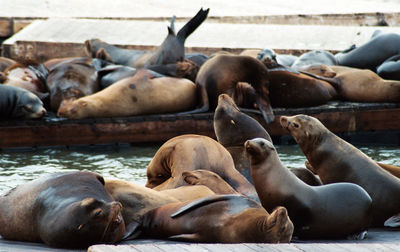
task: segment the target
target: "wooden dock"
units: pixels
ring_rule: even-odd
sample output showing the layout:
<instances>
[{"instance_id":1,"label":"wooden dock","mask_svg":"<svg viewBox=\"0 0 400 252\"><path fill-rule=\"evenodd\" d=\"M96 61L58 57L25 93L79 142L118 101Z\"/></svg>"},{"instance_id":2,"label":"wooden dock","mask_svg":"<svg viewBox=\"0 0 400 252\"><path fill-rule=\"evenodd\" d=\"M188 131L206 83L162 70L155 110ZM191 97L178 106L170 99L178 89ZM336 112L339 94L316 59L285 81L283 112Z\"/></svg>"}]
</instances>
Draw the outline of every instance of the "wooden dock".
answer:
<instances>
[{"instance_id":1,"label":"wooden dock","mask_svg":"<svg viewBox=\"0 0 400 252\"><path fill-rule=\"evenodd\" d=\"M197 134L215 137L213 126L213 113L208 113L185 115L170 114L107 118L100 118L73 120L58 118L51 114L40 120L9 120L0 122L0 148L30 147L64 145L68 146L75 145L100 144L131 143L156 142L163 142L173 137L184 134ZM386 103L365 103L331 102L326 105L307 108L281 109L273 109L276 116L275 121L267 125L259 113L250 114L261 123L275 140L279 144L279 137L288 134L279 124L279 116L284 115L306 114L316 117L333 132L338 134L343 133L349 138L353 134L383 131L391 135L392 144L400 144L400 104ZM379 143L381 140L373 137L369 140L373 143Z\"/></svg>"}]
</instances>

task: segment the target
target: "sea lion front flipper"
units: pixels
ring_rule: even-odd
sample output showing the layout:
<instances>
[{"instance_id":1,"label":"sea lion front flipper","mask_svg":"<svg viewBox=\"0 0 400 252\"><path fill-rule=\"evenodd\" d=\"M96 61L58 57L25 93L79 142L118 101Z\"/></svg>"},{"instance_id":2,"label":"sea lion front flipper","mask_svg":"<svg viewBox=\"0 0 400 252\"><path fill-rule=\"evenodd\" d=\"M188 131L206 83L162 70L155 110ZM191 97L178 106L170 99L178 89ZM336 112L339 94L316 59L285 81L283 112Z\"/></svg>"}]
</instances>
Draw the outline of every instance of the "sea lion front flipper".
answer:
<instances>
[{"instance_id":1,"label":"sea lion front flipper","mask_svg":"<svg viewBox=\"0 0 400 252\"><path fill-rule=\"evenodd\" d=\"M121 239L124 240L132 240L138 237L142 232L142 230L140 228L141 224L138 222L134 221L130 223L126 226L125 236Z\"/></svg>"},{"instance_id":2,"label":"sea lion front flipper","mask_svg":"<svg viewBox=\"0 0 400 252\"><path fill-rule=\"evenodd\" d=\"M184 234L176 235L168 237L168 239L177 241L190 242L199 242L202 240L198 239L201 237L196 233L192 234Z\"/></svg>"},{"instance_id":3,"label":"sea lion front flipper","mask_svg":"<svg viewBox=\"0 0 400 252\"><path fill-rule=\"evenodd\" d=\"M267 124L272 123L270 122L274 121L275 117L271 106L269 100L267 101L262 97L259 94L256 99L256 103L263 116L263 117Z\"/></svg>"},{"instance_id":4,"label":"sea lion front flipper","mask_svg":"<svg viewBox=\"0 0 400 252\"><path fill-rule=\"evenodd\" d=\"M384 222L384 226L387 227L400 227L400 213L398 214L397 214L391 217Z\"/></svg>"},{"instance_id":5,"label":"sea lion front flipper","mask_svg":"<svg viewBox=\"0 0 400 252\"><path fill-rule=\"evenodd\" d=\"M367 236L367 230L363 230L365 231L362 231L358 233L353 234L346 237L348 241L349 240L362 240L366 238Z\"/></svg>"},{"instance_id":6,"label":"sea lion front flipper","mask_svg":"<svg viewBox=\"0 0 400 252\"><path fill-rule=\"evenodd\" d=\"M227 200L238 197L242 197L243 196L232 194L227 194L225 195L213 195L199 199L200 200L193 201L182 207L170 216L171 218L175 218L190 211L198 208L202 206L210 204L215 202Z\"/></svg>"}]
</instances>

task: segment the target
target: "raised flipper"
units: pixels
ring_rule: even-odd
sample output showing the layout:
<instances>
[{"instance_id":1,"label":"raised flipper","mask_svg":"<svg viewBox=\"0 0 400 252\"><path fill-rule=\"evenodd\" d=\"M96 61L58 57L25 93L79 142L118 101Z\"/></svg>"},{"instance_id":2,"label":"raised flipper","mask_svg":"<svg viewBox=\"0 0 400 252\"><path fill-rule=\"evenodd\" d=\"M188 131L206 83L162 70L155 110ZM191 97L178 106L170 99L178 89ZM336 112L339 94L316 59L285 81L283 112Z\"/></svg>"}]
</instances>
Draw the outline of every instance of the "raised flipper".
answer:
<instances>
[{"instance_id":1,"label":"raised flipper","mask_svg":"<svg viewBox=\"0 0 400 252\"><path fill-rule=\"evenodd\" d=\"M216 202L221 201L230 200L234 198L242 197L243 196L232 194L229 194L225 195L213 195L206 197L200 199L195 201L191 202L177 210L175 213L171 214L170 218L175 218L180 216L186 213L203 206L206 205Z\"/></svg>"},{"instance_id":2,"label":"raised flipper","mask_svg":"<svg viewBox=\"0 0 400 252\"><path fill-rule=\"evenodd\" d=\"M400 227L400 213L398 214L397 214L391 217L384 222L384 226L387 227Z\"/></svg>"},{"instance_id":3,"label":"raised flipper","mask_svg":"<svg viewBox=\"0 0 400 252\"><path fill-rule=\"evenodd\" d=\"M178 42L179 40L182 44L184 43L186 38L198 28L207 17L209 10L209 9L204 10L201 8L197 14L191 19L178 31L177 36Z\"/></svg>"}]
</instances>

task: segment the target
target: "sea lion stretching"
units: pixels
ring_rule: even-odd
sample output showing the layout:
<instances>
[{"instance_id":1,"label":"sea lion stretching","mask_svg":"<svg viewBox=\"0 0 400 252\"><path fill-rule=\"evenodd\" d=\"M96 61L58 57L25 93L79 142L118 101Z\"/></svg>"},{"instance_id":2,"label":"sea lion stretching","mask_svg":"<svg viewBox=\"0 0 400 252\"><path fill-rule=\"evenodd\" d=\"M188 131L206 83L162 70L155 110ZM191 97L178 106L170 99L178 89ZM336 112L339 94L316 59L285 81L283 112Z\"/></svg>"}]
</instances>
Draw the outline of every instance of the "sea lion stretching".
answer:
<instances>
[{"instance_id":1,"label":"sea lion stretching","mask_svg":"<svg viewBox=\"0 0 400 252\"><path fill-rule=\"evenodd\" d=\"M48 245L54 247L77 248L86 248L91 245L99 243L114 243L121 240L125 232L125 226L121 214L121 204L113 200L104 188L104 179L100 175L90 172L73 172L69 173L61 173L48 175L16 187L0 197L0 234L5 239L35 242L43 242Z\"/></svg>"},{"instance_id":2,"label":"sea lion stretching","mask_svg":"<svg viewBox=\"0 0 400 252\"><path fill-rule=\"evenodd\" d=\"M371 198L363 188L357 185L350 183L337 183L328 185L314 186L309 186L299 179L282 164L272 143L265 139L261 138L256 138L245 142L246 152L250 155L252 178L263 207L268 211L276 207L281 205L287 208L290 217L294 224L295 229L294 234L300 238L306 238L310 239L321 238L338 238L360 233L366 230L369 226L371 219Z\"/></svg>"},{"instance_id":3,"label":"sea lion stretching","mask_svg":"<svg viewBox=\"0 0 400 252\"><path fill-rule=\"evenodd\" d=\"M43 106L43 102L33 93L25 89L18 87L0 84L0 118L17 118L34 119L43 117L47 112Z\"/></svg>"},{"instance_id":4,"label":"sea lion stretching","mask_svg":"<svg viewBox=\"0 0 400 252\"><path fill-rule=\"evenodd\" d=\"M65 102L59 107L58 116L74 119L101 117L108 117L129 116L160 113L171 113L189 110L195 106L196 102L196 89L194 83L187 79L167 77L162 77L156 78L160 75L145 69L141 69L132 77L123 79L96 93L70 102Z\"/></svg>"},{"instance_id":5,"label":"sea lion stretching","mask_svg":"<svg viewBox=\"0 0 400 252\"><path fill-rule=\"evenodd\" d=\"M139 236L146 238L164 238L183 241L193 242L231 243L254 242L281 243L290 241L293 231L293 225L288 216L285 207L279 207L270 214L257 203L245 197L237 195L214 195L195 201L183 203L174 203L162 206L146 213L139 222L127 227L131 235L127 238L129 239Z\"/></svg>"},{"instance_id":6,"label":"sea lion stretching","mask_svg":"<svg viewBox=\"0 0 400 252\"><path fill-rule=\"evenodd\" d=\"M237 170L251 182L252 181L250 173L250 162L246 153L244 146L245 141L258 137L264 138L268 140L272 141L267 131L253 118L241 112L234 102L232 98L225 94L221 94L218 98L218 105L214 114L214 129L218 142L224 146L228 150L232 157Z\"/></svg>"},{"instance_id":7,"label":"sea lion stretching","mask_svg":"<svg viewBox=\"0 0 400 252\"><path fill-rule=\"evenodd\" d=\"M218 96L223 93L233 93L238 82L247 82L253 87L256 92L256 102L258 107L262 113L264 120L268 123L272 122L274 118L273 112L269 100L269 92L268 69L258 60L249 56L241 56L225 54L218 54L205 62L201 67L197 75L196 83L198 90L198 94L200 101L200 108L192 111L184 112L187 113L194 113L205 112L211 109L215 109L217 105Z\"/></svg>"},{"instance_id":8,"label":"sea lion stretching","mask_svg":"<svg viewBox=\"0 0 400 252\"><path fill-rule=\"evenodd\" d=\"M204 10L200 9L198 13L191 19L175 34L174 23L175 18L172 18L170 27L168 27L168 34L163 43L159 46L155 52L148 52L136 50L122 49L97 39L92 39L85 42L88 51L94 58L102 47L106 51L101 51L108 55L104 58L111 59L112 63L135 67L135 68L146 67L152 65L159 65L179 62L185 58L184 45L186 39L190 34L194 32L196 28L200 26L207 17L209 9Z\"/></svg>"},{"instance_id":9,"label":"sea lion stretching","mask_svg":"<svg viewBox=\"0 0 400 252\"><path fill-rule=\"evenodd\" d=\"M369 157L349 143L343 140L328 130L318 119L305 115L298 115L289 117L282 116L280 120L282 126L289 131L299 145L309 162L324 184L340 182L348 182L357 184L364 188L369 194L373 201L372 206L373 226L382 226L386 220L396 214L400 213L400 179L392 175L380 167Z\"/></svg>"},{"instance_id":10,"label":"sea lion stretching","mask_svg":"<svg viewBox=\"0 0 400 252\"><path fill-rule=\"evenodd\" d=\"M185 184L182 175L182 171L191 171L201 169L209 170L215 172L238 192L253 198L257 200L257 195L253 186L236 170L231 156L227 150L219 143L209 137L198 135L182 135L169 140L160 147L147 167L147 179L146 186L157 190L161 190L175 188Z\"/></svg>"}]
</instances>

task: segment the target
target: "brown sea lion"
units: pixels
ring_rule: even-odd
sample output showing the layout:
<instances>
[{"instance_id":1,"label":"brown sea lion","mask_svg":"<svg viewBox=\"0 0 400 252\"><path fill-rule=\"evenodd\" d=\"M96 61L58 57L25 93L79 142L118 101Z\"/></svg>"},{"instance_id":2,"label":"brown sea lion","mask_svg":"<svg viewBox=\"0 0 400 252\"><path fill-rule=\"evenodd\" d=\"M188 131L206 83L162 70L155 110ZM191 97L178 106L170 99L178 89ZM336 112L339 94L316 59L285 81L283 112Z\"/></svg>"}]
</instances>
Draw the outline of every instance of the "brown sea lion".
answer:
<instances>
[{"instance_id":1,"label":"brown sea lion","mask_svg":"<svg viewBox=\"0 0 400 252\"><path fill-rule=\"evenodd\" d=\"M175 18L173 17L171 21L171 26L168 27L168 35L160 46L153 52L148 52L136 50L123 49L106 43L98 39L93 39L85 41L87 51L95 58L98 52L102 47L105 50L106 56L102 58L109 59L116 64L120 64L137 68L150 66L151 65L159 65L179 62L185 58L184 45L186 38L200 26L207 17L209 9L204 10L200 9L198 13L191 19L175 34L174 23Z\"/></svg>"},{"instance_id":2,"label":"brown sea lion","mask_svg":"<svg viewBox=\"0 0 400 252\"><path fill-rule=\"evenodd\" d=\"M0 84L0 118L17 118L34 119L41 118L48 113L47 112L43 105L43 103L36 95L29 91L23 88Z\"/></svg>"},{"instance_id":3,"label":"brown sea lion","mask_svg":"<svg viewBox=\"0 0 400 252\"><path fill-rule=\"evenodd\" d=\"M377 164L382 168L389 172L393 175L398 178L400 178L400 167L398 166L386 164L378 162Z\"/></svg>"},{"instance_id":4,"label":"brown sea lion","mask_svg":"<svg viewBox=\"0 0 400 252\"><path fill-rule=\"evenodd\" d=\"M196 102L196 89L194 83L187 79L168 77L163 77L155 78L159 75L146 69L141 69L132 77L123 79L101 91L89 96L83 97L70 102L64 102L58 112L58 116L73 119L100 117L108 117L129 116L160 113L171 113L188 110L194 107Z\"/></svg>"},{"instance_id":5,"label":"brown sea lion","mask_svg":"<svg viewBox=\"0 0 400 252\"><path fill-rule=\"evenodd\" d=\"M311 186L318 186L323 184L321 180L319 178L317 174L316 176L313 172L306 168L297 167L289 168L289 170L301 180L305 183Z\"/></svg>"},{"instance_id":6,"label":"brown sea lion","mask_svg":"<svg viewBox=\"0 0 400 252\"><path fill-rule=\"evenodd\" d=\"M373 201L372 205L373 223L374 226L382 226L387 219L394 215L400 213L400 179L392 175L377 165L373 160L358 149L337 136L328 130L318 119L305 115L298 115L289 117L282 116L280 120L282 127L288 130L300 147L307 158L307 159L324 184L340 182L348 182L357 184L364 188L369 194Z\"/></svg>"},{"instance_id":7,"label":"brown sea lion","mask_svg":"<svg viewBox=\"0 0 400 252\"><path fill-rule=\"evenodd\" d=\"M318 66L314 66L303 70L303 71L327 77L334 75L333 79L335 79L337 83L335 87L337 91L339 98L343 100L357 102L400 102L400 81L392 80L385 80L372 71L365 69L360 69L342 66L329 66L322 65Z\"/></svg>"},{"instance_id":8,"label":"brown sea lion","mask_svg":"<svg viewBox=\"0 0 400 252\"><path fill-rule=\"evenodd\" d=\"M0 72L4 72L7 68L17 63L17 62L9 58L4 57L0 57Z\"/></svg>"},{"instance_id":9,"label":"brown sea lion","mask_svg":"<svg viewBox=\"0 0 400 252\"><path fill-rule=\"evenodd\" d=\"M178 187L176 188L163 190L158 192L163 195L170 196L182 202L192 200L199 199L208 196L216 194L215 192L205 185L198 184L198 185L191 186L187 185Z\"/></svg>"},{"instance_id":10,"label":"brown sea lion","mask_svg":"<svg viewBox=\"0 0 400 252\"><path fill-rule=\"evenodd\" d=\"M236 170L231 156L227 150L220 144L211 138L206 136L189 134L176 137L169 140L160 147L147 167L147 179L146 186L157 190L161 190L175 188L186 184L182 177L182 172L203 169L212 171L216 173L237 191L254 199L257 199L257 195L253 186Z\"/></svg>"},{"instance_id":11,"label":"brown sea lion","mask_svg":"<svg viewBox=\"0 0 400 252\"><path fill-rule=\"evenodd\" d=\"M337 97L337 93L334 87L328 82L300 72L294 71L290 68L277 64L274 62L267 59L262 62L269 68L269 73L268 73L270 85L269 89L270 93L270 99L272 107L282 107L286 108L293 107L302 107L315 106L325 104L329 101Z\"/></svg>"},{"instance_id":12,"label":"brown sea lion","mask_svg":"<svg viewBox=\"0 0 400 252\"><path fill-rule=\"evenodd\" d=\"M197 74L199 70L199 66L195 63L189 60L183 60L185 61L180 61L176 63L167 64L163 65L153 65L146 68L149 69L160 74L167 76L181 78L185 78L195 82Z\"/></svg>"},{"instance_id":13,"label":"brown sea lion","mask_svg":"<svg viewBox=\"0 0 400 252\"><path fill-rule=\"evenodd\" d=\"M2 82L3 84L23 88L35 94L42 100L46 99L49 96L48 91L46 84L46 79L48 72L46 68L42 65L33 66L31 65L26 65L17 63L8 67L4 72L4 77Z\"/></svg>"},{"instance_id":14,"label":"brown sea lion","mask_svg":"<svg viewBox=\"0 0 400 252\"><path fill-rule=\"evenodd\" d=\"M232 98L225 94L221 94L218 99L218 105L214 114L214 129L218 142L224 146L228 150L232 157L237 170L251 182L252 181L250 173L250 163L244 147L244 144L247 140L259 137L272 141L268 133L261 125L258 121L246 114L241 112L234 102Z\"/></svg>"},{"instance_id":15,"label":"brown sea lion","mask_svg":"<svg viewBox=\"0 0 400 252\"><path fill-rule=\"evenodd\" d=\"M43 242L48 245L54 247L77 248L86 248L91 245L99 243L114 243L121 240L125 232L125 225L121 215L121 204L113 199L104 188L104 178L97 174L90 172L72 172L47 175L14 188L0 198L0 234L4 239L35 242Z\"/></svg>"},{"instance_id":16,"label":"brown sea lion","mask_svg":"<svg viewBox=\"0 0 400 252\"><path fill-rule=\"evenodd\" d=\"M287 208L289 215L295 226L294 234L300 238L312 239L319 238L338 238L356 234L365 231L369 226L371 219L371 207L372 199L362 187L351 183L339 183L317 186L309 186L299 179L282 164L272 143L265 139L261 138L256 138L245 142L246 152L250 155L252 178L263 207L269 212L277 206L283 206Z\"/></svg>"},{"instance_id":17,"label":"brown sea lion","mask_svg":"<svg viewBox=\"0 0 400 252\"><path fill-rule=\"evenodd\" d=\"M67 59L55 65L49 73L47 77L47 85L50 92L50 106L52 111L57 112L62 102L68 100L72 101L84 96L92 94L96 92L100 89L97 77L97 72L92 63L93 61L91 58L84 57L77 59Z\"/></svg>"},{"instance_id":18,"label":"brown sea lion","mask_svg":"<svg viewBox=\"0 0 400 252\"><path fill-rule=\"evenodd\" d=\"M249 56L241 56L226 54L217 54L205 62L201 67L197 75L196 84L198 88L198 94L200 101L200 108L184 113L196 113L205 112L210 109L213 110L216 108L218 100L218 96L223 93L233 93L238 82L247 82L253 87L257 94L256 101L258 108L262 113L264 120L268 123L272 122L274 118L273 112L269 100L269 92L268 69L258 60Z\"/></svg>"},{"instance_id":19,"label":"brown sea lion","mask_svg":"<svg viewBox=\"0 0 400 252\"><path fill-rule=\"evenodd\" d=\"M130 233L130 239L139 236L146 238L158 238L194 242L230 243L255 242L282 243L290 241L293 231L293 225L288 216L285 207L279 207L270 214L257 203L245 197L237 195L216 195L203 198L199 200L185 203L174 203L162 206L146 213L139 222L127 227Z\"/></svg>"},{"instance_id":20,"label":"brown sea lion","mask_svg":"<svg viewBox=\"0 0 400 252\"><path fill-rule=\"evenodd\" d=\"M219 175L212 171L199 169L199 170L190 171L186 171L182 172L182 176L185 182L191 185L203 185L211 189L214 193L219 194L238 194L238 192L231 187L226 181L222 179Z\"/></svg>"},{"instance_id":21,"label":"brown sea lion","mask_svg":"<svg viewBox=\"0 0 400 252\"><path fill-rule=\"evenodd\" d=\"M242 51L238 54L240 55L243 56L249 56L255 58L257 58L257 56L260 51L260 49L246 49Z\"/></svg>"}]
</instances>

